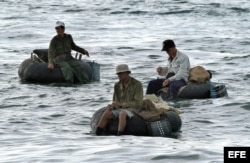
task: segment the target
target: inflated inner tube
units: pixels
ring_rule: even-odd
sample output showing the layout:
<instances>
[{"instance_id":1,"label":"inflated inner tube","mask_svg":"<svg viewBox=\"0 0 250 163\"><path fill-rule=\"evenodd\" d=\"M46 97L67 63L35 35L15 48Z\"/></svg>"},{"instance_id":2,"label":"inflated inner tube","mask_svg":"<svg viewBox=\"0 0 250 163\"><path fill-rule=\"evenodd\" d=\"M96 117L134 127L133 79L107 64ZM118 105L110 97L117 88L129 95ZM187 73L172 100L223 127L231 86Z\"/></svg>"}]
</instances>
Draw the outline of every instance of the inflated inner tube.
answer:
<instances>
[{"instance_id":1,"label":"inflated inner tube","mask_svg":"<svg viewBox=\"0 0 250 163\"><path fill-rule=\"evenodd\" d=\"M32 82L39 83L48 83L61 82L65 82L61 70L58 66L55 66L53 70L48 69L48 65L47 63L35 61L31 59L25 59L27 60L23 61L19 67L18 72L18 74L22 81ZM90 65L88 63L81 61L81 63L83 66L84 67L83 70L87 74L89 81L90 82L92 78L92 69ZM75 77L75 80L77 84L77 79Z\"/></svg>"},{"instance_id":2,"label":"inflated inner tube","mask_svg":"<svg viewBox=\"0 0 250 163\"><path fill-rule=\"evenodd\" d=\"M127 118L127 124L124 133L124 135L148 136L158 136L171 137L174 133L178 132L181 128L182 123L181 119L178 114L177 114L173 111L169 111L165 113L167 114L162 115L159 121L151 122L147 122L143 120L140 116L136 115L131 118ZM117 133L119 120L120 119L116 118L115 119L111 119L108 123L103 134L104 135L116 135ZM91 119L91 120L90 124L92 132L90 133L95 134L97 126L98 123L100 119L106 108L101 108L94 113Z\"/></svg>"},{"instance_id":3,"label":"inflated inner tube","mask_svg":"<svg viewBox=\"0 0 250 163\"><path fill-rule=\"evenodd\" d=\"M18 70L18 74L22 81L34 82L37 83L37 82L44 83L60 82L64 82L64 79L61 71L59 67L57 66L54 67L53 71L51 71L48 67L47 63L40 62L36 61L34 61L31 59L25 59L21 64Z\"/></svg>"},{"instance_id":4,"label":"inflated inner tube","mask_svg":"<svg viewBox=\"0 0 250 163\"><path fill-rule=\"evenodd\" d=\"M225 84L221 83L217 83L208 81L204 83L189 83L188 85L181 87L178 93L178 98L189 99L198 99L213 98L217 98L221 97L228 96L227 91ZM160 95L163 100L167 100L169 99L169 95L168 92L164 91L166 92L162 92L161 95Z\"/></svg>"},{"instance_id":5,"label":"inflated inner tube","mask_svg":"<svg viewBox=\"0 0 250 163\"><path fill-rule=\"evenodd\" d=\"M20 65L18 70L18 74L22 81L32 82L39 83L50 83L61 82L65 82L63 75L60 68L59 67L55 65L54 69L52 70L48 69L48 63L47 65L48 59L48 49L37 49L33 51L33 52L30 59L27 59L23 61ZM95 81L100 80L100 76L99 72L100 66L97 64L93 62L80 61L81 65L82 63L84 73L86 74L89 80L89 82L91 81ZM76 78L75 77L74 81L78 82Z\"/></svg>"},{"instance_id":6,"label":"inflated inner tube","mask_svg":"<svg viewBox=\"0 0 250 163\"><path fill-rule=\"evenodd\" d=\"M126 135L136 135L140 136L147 135L147 125L142 118L137 115L136 115L131 118L127 118L127 124L124 133ZM92 133L94 134L96 130L96 127L100 119L106 108L107 107L104 107L97 111L96 111L92 117L90 125L91 125ZM117 118L109 121L106 127L106 132L104 132L108 135L115 135L117 134L119 119Z\"/></svg>"},{"instance_id":7,"label":"inflated inner tube","mask_svg":"<svg viewBox=\"0 0 250 163\"><path fill-rule=\"evenodd\" d=\"M182 123L180 116L173 111L169 111L162 115L161 116L159 121L151 122L149 122L147 126L148 134L150 136L158 136L171 137L181 129Z\"/></svg>"},{"instance_id":8,"label":"inflated inner tube","mask_svg":"<svg viewBox=\"0 0 250 163\"><path fill-rule=\"evenodd\" d=\"M179 90L178 97L181 98L188 98L195 99L193 98L198 99L209 98L210 96L210 84L206 83L191 83L183 87Z\"/></svg>"}]
</instances>

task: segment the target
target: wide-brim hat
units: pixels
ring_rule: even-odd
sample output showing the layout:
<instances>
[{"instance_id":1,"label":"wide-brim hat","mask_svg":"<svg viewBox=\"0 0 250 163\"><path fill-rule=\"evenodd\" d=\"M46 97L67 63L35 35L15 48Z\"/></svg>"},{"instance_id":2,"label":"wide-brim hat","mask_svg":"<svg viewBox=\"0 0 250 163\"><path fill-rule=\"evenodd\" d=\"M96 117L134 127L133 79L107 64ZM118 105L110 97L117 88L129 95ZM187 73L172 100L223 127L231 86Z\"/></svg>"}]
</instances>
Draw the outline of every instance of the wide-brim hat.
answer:
<instances>
[{"instance_id":1,"label":"wide-brim hat","mask_svg":"<svg viewBox=\"0 0 250 163\"><path fill-rule=\"evenodd\" d=\"M128 72L131 73L131 72L127 64L121 64L117 66L116 69L116 74L124 72Z\"/></svg>"}]
</instances>

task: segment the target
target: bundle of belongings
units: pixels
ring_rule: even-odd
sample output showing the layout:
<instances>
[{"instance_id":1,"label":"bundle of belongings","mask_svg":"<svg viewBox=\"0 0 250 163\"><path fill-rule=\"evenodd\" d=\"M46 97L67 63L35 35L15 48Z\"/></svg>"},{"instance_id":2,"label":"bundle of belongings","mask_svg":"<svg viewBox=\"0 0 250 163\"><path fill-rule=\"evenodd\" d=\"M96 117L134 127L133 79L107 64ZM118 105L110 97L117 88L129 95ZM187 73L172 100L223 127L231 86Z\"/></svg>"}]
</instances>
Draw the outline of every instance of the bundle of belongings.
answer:
<instances>
[{"instance_id":1,"label":"bundle of belongings","mask_svg":"<svg viewBox=\"0 0 250 163\"><path fill-rule=\"evenodd\" d=\"M159 120L161 115L169 111L173 111L180 115L181 111L175 108L169 106L163 101L160 98L153 94L148 94L150 95L145 95L144 98L143 103L140 109L138 114L145 120L151 122Z\"/></svg>"},{"instance_id":2,"label":"bundle of belongings","mask_svg":"<svg viewBox=\"0 0 250 163\"><path fill-rule=\"evenodd\" d=\"M188 84L185 86L180 88L178 92L178 97L181 98L198 99L209 98L210 96L210 80L212 77L212 73L208 70L201 66L195 66L189 70Z\"/></svg>"},{"instance_id":3,"label":"bundle of belongings","mask_svg":"<svg viewBox=\"0 0 250 163\"><path fill-rule=\"evenodd\" d=\"M191 68L189 72L189 76L188 81L194 83L203 83L209 80L210 80L211 76L211 73L201 66L196 66L192 68Z\"/></svg>"}]
</instances>

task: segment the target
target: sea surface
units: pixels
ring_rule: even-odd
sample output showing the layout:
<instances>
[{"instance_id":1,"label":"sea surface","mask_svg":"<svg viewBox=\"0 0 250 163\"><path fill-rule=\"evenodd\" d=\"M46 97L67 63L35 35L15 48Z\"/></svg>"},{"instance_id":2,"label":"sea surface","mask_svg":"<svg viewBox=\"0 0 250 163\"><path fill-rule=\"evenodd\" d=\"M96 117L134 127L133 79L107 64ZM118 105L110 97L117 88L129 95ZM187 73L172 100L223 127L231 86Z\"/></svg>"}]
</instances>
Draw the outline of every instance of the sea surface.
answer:
<instances>
[{"instance_id":1,"label":"sea surface","mask_svg":"<svg viewBox=\"0 0 250 163\"><path fill-rule=\"evenodd\" d=\"M250 67L250 0L244 0L126 0L79 0L63 1L45 0L41 1L21 0L0 0L0 105L0 163L41 162L72 162L76 163L105 162L134 163L134 162L177 163L195 162L200 163L212 163L223 162L224 147L250 146ZM174 39L177 49L190 56L191 67L199 65L213 72L212 82L226 83L228 97L213 99L198 99L166 101L171 106L178 107L183 113L181 114L182 124L181 132L178 138L126 136L95 136L91 134L90 120L95 111L111 103L114 83L118 80L115 71L115 66L121 63L127 63L132 71L131 75L142 82L145 94L148 81L159 77L156 72L157 66L166 66L167 54L161 51L162 42L166 39ZM39 84L23 83L18 76L18 67L25 59L29 58L32 51L39 48L48 48L50 40L55 34L54 25L57 20L64 21L66 25L66 32L72 35L76 44L88 50L91 56L83 58L99 63L101 67L101 81L83 85Z\"/></svg>"}]
</instances>

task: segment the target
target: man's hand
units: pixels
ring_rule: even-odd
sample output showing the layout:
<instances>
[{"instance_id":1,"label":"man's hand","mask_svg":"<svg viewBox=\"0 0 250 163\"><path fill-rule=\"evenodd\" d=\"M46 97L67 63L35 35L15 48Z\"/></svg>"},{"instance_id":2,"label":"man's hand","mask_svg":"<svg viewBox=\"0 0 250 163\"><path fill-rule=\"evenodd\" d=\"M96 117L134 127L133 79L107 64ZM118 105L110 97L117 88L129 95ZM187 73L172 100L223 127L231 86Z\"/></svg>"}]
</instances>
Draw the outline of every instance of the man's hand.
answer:
<instances>
[{"instance_id":1,"label":"man's hand","mask_svg":"<svg viewBox=\"0 0 250 163\"><path fill-rule=\"evenodd\" d=\"M156 70L158 74L160 74L162 70L162 67L158 67Z\"/></svg>"},{"instance_id":2,"label":"man's hand","mask_svg":"<svg viewBox=\"0 0 250 163\"><path fill-rule=\"evenodd\" d=\"M115 107L120 107L121 108L122 107L122 103L118 102L119 101L115 101L111 104Z\"/></svg>"},{"instance_id":3,"label":"man's hand","mask_svg":"<svg viewBox=\"0 0 250 163\"><path fill-rule=\"evenodd\" d=\"M109 104L107 107L108 110L111 111L115 108L111 105L113 104Z\"/></svg>"},{"instance_id":4,"label":"man's hand","mask_svg":"<svg viewBox=\"0 0 250 163\"><path fill-rule=\"evenodd\" d=\"M54 64L48 64L48 68L52 70L54 69Z\"/></svg>"},{"instance_id":5,"label":"man's hand","mask_svg":"<svg viewBox=\"0 0 250 163\"><path fill-rule=\"evenodd\" d=\"M89 58L89 54L88 51L84 49L83 52L83 54L87 55Z\"/></svg>"},{"instance_id":6,"label":"man's hand","mask_svg":"<svg viewBox=\"0 0 250 163\"><path fill-rule=\"evenodd\" d=\"M170 81L171 80L168 79L164 80L164 82L162 84L163 87L165 87L169 85Z\"/></svg>"}]
</instances>

